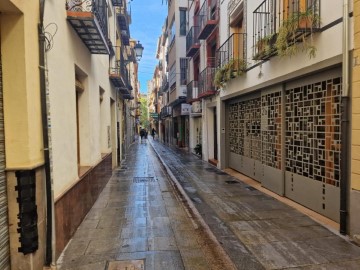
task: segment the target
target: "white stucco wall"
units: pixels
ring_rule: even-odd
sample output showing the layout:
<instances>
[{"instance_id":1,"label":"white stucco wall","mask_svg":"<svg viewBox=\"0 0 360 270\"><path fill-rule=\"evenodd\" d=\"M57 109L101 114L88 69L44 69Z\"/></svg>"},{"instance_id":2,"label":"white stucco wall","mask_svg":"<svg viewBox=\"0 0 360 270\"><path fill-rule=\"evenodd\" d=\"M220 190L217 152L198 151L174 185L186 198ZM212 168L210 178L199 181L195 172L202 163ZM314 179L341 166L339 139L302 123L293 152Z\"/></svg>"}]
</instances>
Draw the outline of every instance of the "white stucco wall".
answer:
<instances>
[{"instance_id":1,"label":"white stucco wall","mask_svg":"<svg viewBox=\"0 0 360 270\"><path fill-rule=\"evenodd\" d=\"M108 55L91 55L86 47L66 19L66 13L64 1L46 1L45 8L45 26L53 23L57 25L57 31L53 41L53 47L47 54L49 87L51 127L53 168L53 174L55 197L59 196L75 183L78 179L77 150L76 100L75 81L75 67L83 73L86 78L84 82L85 90L81 97L80 106L84 106L79 116L85 121L80 121L80 139L81 143L80 164L84 166L95 166L101 159L101 153L111 152L107 142L107 129L99 128L110 126L110 97L114 97L115 93L110 84L108 73ZM99 86L104 90L103 99L103 110L100 114L99 91ZM47 30L51 31L52 25Z\"/></svg>"},{"instance_id":2,"label":"white stucco wall","mask_svg":"<svg viewBox=\"0 0 360 270\"><path fill-rule=\"evenodd\" d=\"M262 88L266 86L284 81L337 64L341 63L342 47L342 42L334 42L334 39L341 39L342 35L342 23L340 23L322 32L313 34L313 43L317 49L315 58L309 59L305 52L299 51L295 56L280 57L276 56L265 62L261 65L247 72L244 75L232 80L227 84L225 89L221 93L221 98L226 98L231 97L244 91L249 91ZM255 0L253 1L246 1L246 16L247 23L246 27L247 37L247 61L250 66L257 62L252 59L253 12L260 4L263 0ZM342 2L333 0L330 5L321 1L320 7L321 25L322 27L342 17ZM228 32L226 24L223 18L220 25L221 29L220 34L221 40L220 44L226 40L228 36ZM221 15L227 17L227 6L229 1L225 0L221 6ZM262 76L259 75L261 69Z\"/></svg>"}]
</instances>

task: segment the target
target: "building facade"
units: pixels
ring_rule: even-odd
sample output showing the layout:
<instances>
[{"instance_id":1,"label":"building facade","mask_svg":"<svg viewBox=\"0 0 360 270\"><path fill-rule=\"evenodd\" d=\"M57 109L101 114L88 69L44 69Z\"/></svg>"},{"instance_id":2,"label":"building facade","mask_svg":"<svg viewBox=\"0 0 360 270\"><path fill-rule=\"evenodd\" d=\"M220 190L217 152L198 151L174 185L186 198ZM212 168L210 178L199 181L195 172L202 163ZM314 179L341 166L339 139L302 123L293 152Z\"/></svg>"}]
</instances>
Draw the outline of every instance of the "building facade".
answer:
<instances>
[{"instance_id":1,"label":"building facade","mask_svg":"<svg viewBox=\"0 0 360 270\"><path fill-rule=\"evenodd\" d=\"M56 266L56 260L112 175L112 171L126 156L126 149L134 141L138 90L136 49L141 45L130 39L129 25L131 20L126 1L116 0L75 1L71 0L55 1L27 1L8 0L0 2L0 48L1 52L0 69L0 191L0 269L41 269L45 266Z\"/></svg>"},{"instance_id":2,"label":"building facade","mask_svg":"<svg viewBox=\"0 0 360 270\"><path fill-rule=\"evenodd\" d=\"M169 143L181 147L188 147L189 143L189 121L188 104L186 104L187 86L187 73L188 61L185 50L187 16L187 11L188 1L181 0L177 1L168 1L167 32L167 52L168 88L167 98L168 100L166 106L171 106L171 117L168 117L165 130L168 133Z\"/></svg>"},{"instance_id":3,"label":"building facade","mask_svg":"<svg viewBox=\"0 0 360 270\"><path fill-rule=\"evenodd\" d=\"M360 160L359 156L360 142L358 141L359 127L359 117L360 113L358 105L360 98L359 86L360 78L359 65L358 61L360 54L360 42L359 38L360 20L360 15L359 11L360 5L360 1L354 1L354 5L353 9L354 15L354 42L353 63L354 63L353 68L351 90L351 106L352 110L351 112L352 116L351 121L352 125L351 140L351 171L349 199L349 235L358 243L360 243L360 208L359 210L360 202L360 172L358 169L358 165Z\"/></svg>"},{"instance_id":4,"label":"building facade","mask_svg":"<svg viewBox=\"0 0 360 270\"><path fill-rule=\"evenodd\" d=\"M261 0L255 1L227 0L223 1L209 0L188 1L185 52L188 59L187 78L187 103L191 105L189 124L189 150L201 155L203 159L222 169L231 168L260 182L263 187L305 206L338 223L342 234L348 234L355 239L359 233L357 173L355 168L358 161L356 154L356 110L351 112L350 99L356 105L357 66L356 47L356 9L351 1L334 1L330 3L319 0ZM168 60L169 70L169 92L172 84L171 52ZM169 2L168 22L171 30L172 3ZM347 114L355 113L352 117L353 124L346 125ZM354 59L354 74L344 66L350 66ZM355 86L347 88L349 76ZM175 39L175 47L182 42ZM354 48L354 58L350 54ZM168 36L171 51L171 38ZM348 42L340 42L341 38Z\"/></svg>"},{"instance_id":5,"label":"building facade","mask_svg":"<svg viewBox=\"0 0 360 270\"><path fill-rule=\"evenodd\" d=\"M40 15L40 1L26 1L6 0L0 2L0 97L0 150L0 269L41 269L45 258L46 242L46 213L44 156L42 134L42 119L40 81L38 27Z\"/></svg>"}]
</instances>

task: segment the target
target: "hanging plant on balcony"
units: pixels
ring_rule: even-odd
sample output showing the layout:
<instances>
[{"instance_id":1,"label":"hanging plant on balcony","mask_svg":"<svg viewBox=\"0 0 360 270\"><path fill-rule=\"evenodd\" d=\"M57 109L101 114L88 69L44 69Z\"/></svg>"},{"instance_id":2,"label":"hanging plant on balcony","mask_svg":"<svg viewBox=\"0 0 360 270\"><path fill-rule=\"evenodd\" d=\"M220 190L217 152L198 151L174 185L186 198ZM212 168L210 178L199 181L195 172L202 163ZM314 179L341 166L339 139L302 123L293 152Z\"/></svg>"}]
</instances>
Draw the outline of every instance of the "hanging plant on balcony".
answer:
<instances>
[{"instance_id":1,"label":"hanging plant on balcony","mask_svg":"<svg viewBox=\"0 0 360 270\"><path fill-rule=\"evenodd\" d=\"M232 79L242 75L246 70L247 66L247 62L243 59L231 59L228 63L224 65L221 68L217 69L214 80L214 85L218 88L222 88L227 84L225 83Z\"/></svg>"},{"instance_id":2,"label":"hanging plant on balcony","mask_svg":"<svg viewBox=\"0 0 360 270\"><path fill-rule=\"evenodd\" d=\"M316 56L316 48L312 42L313 28L320 23L320 16L314 12L314 9L309 9L303 12L297 12L290 14L288 18L283 21L282 25L279 29L277 38L275 44L276 50L279 56L291 56L296 54L299 50L306 52L310 59ZM305 36L309 31L310 37Z\"/></svg>"},{"instance_id":3,"label":"hanging plant on balcony","mask_svg":"<svg viewBox=\"0 0 360 270\"><path fill-rule=\"evenodd\" d=\"M276 51L275 47L275 43L277 38L277 33L273 33L264 37L257 41L256 46L256 53L253 57L254 60L262 60L267 58Z\"/></svg>"}]
</instances>

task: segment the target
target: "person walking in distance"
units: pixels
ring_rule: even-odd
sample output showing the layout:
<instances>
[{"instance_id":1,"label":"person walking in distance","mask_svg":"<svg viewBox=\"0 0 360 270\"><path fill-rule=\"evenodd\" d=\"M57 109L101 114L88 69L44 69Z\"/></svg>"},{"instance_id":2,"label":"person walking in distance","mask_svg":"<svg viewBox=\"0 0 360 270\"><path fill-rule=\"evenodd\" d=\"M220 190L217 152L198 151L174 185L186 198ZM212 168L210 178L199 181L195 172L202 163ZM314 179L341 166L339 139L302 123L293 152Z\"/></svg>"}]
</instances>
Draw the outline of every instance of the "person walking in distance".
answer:
<instances>
[{"instance_id":1,"label":"person walking in distance","mask_svg":"<svg viewBox=\"0 0 360 270\"><path fill-rule=\"evenodd\" d=\"M140 131L141 142L142 144L144 137L145 139L146 133L145 129L141 128Z\"/></svg>"},{"instance_id":2,"label":"person walking in distance","mask_svg":"<svg viewBox=\"0 0 360 270\"><path fill-rule=\"evenodd\" d=\"M154 141L155 137L156 132L154 128L153 127L151 131L151 135Z\"/></svg>"}]
</instances>

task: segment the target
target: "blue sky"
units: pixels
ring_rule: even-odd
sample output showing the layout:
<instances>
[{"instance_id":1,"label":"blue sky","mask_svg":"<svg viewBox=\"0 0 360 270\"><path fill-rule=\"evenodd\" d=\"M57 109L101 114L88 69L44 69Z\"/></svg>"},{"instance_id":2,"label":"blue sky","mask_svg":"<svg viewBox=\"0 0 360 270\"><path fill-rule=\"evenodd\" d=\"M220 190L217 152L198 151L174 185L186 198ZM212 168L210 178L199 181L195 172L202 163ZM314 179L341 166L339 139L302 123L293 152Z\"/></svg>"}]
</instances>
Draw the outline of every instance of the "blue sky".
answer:
<instances>
[{"instance_id":1,"label":"blue sky","mask_svg":"<svg viewBox=\"0 0 360 270\"><path fill-rule=\"evenodd\" d=\"M131 39L139 40L144 47L143 55L139 63L139 73L140 89L141 93L147 93L147 81L151 79L156 65L159 62L156 58L157 39L161 34L162 29L167 13L167 5L165 0L134 0L130 1L132 21L130 28Z\"/></svg>"}]
</instances>

